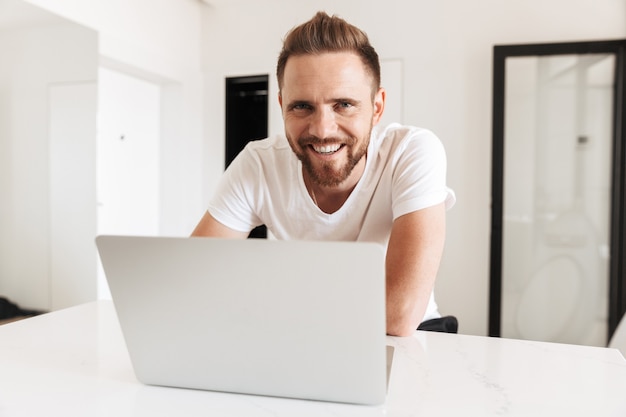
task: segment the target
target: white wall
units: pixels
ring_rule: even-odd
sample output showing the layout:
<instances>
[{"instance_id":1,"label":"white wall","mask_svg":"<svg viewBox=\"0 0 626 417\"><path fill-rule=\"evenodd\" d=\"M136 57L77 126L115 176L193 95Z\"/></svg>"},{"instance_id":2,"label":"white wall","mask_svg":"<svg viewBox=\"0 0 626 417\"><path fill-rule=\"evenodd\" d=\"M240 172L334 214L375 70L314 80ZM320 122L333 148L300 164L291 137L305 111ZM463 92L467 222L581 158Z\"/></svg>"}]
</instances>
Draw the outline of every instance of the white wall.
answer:
<instances>
[{"instance_id":1,"label":"white wall","mask_svg":"<svg viewBox=\"0 0 626 417\"><path fill-rule=\"evenodd\" d=\"M0 294L26 307L44 309L64 307L76 289L80 288L78 297L73 298L74 303L87 301L95 296L95 254L85 245L90 243L89 233L95 231L95 189L86 190L80 181L95 181L95 146L95 106L77 106L81 123L64 123L76 113L65 105L77 96L58 95L59 90L79 85L86 86L86 95L94 94L97 65L97 34L74 23L53 21L37 27L16 27L0 30L0 136ZM61 154L68 150L65 141L72 139L82 151L79 158L66 157L65 163L60 163ZM75 275L64 274L68 254L67 249L83 244L74 257ZM53 115L50 111L53 102L61 104ZM72 225L81 225L71 230L66 229L70 216ZM81 210L90 200L92 210ZM70 171L74 174L69 182L66 176ZM84 130L89 118L92 124ZM59 134L51 137L51 130Z\"/></svg>"},{"instance_id":2,"label":"white wall","mask_svg":"<svg viewBox=\"0 0 626 417\"><path fill-rule=\"evenodd\" d=\"M66 0L0 0L0 160L0 294L26 307L53 310L96 298L96 257L93 242L96 233L95 188L96 88L90 89L90 103L78 102L51 86L77 85L86 82L96 86L98 64L154 82L160 86L161 98L159 211L160 215L159 233L169 235L188 235L204 210L202 202L203 171L202 148L202 80L200 64L201 3L195 0L70 1ZM72 144L64 142L70 138L56 129L60 126L67 128L88 125L91 132L80 133L85 141ZM82 115L80 121L87 122L84 111L92 111L91 123L64 123L73 110ZM66 199L74 192L82 198L78 207L75 199ZM68 223L72 213L81 214ZM74 167L80 167L81 174L76 174ZM68 153L59 157L59 150Z\"/></svg>"},{"instance_id":3,"label":"white wall","mask_svg":"<svg viewBox=\"0 0 626 417\"><path fill-rule=\"evenodd\" d=\"M101 67L99 71L97 162L98 234L120 234L157 235L159 231L159 185L160 90L158 85Z\"/></svg>"},{"instance_id":4,"label":"white wall","mask_svg":"<svg viewBox=\"0 0 626 417\"><path fill-rule=\"evenodd\" d=\"M156 84L105 68L100 68L98 74L99 95L98 99L97 170L97 197L98 205L97 234L119 234L151 236L159 234L160 178L160 87ZM98 278L98 299L112 299L103 269L99 263Z\"/></svg>"},{"instance_id":5,"label":"white wall","mask_svg":"<svg viewBox=\"0 0 626 417\"><path fill-rule=\"evenodd\" d=\"M457 315L460 320L460 332L472 334L486 334L488 319L491 152L491 119L492 45L503 44L626 38L626 0L528 0L524 1L472 0L407 1L401 0L319 0L315 2L296 2L285 0L250 1L242 0L215 0L204 14L206 122L205 158L210 169L204 198L207 199L222 168L224 128L223 85L226 76L268 73L273 75L282 37L288 29L308 19L319 9L338 14L366 31L382 59L398 59L402 61L404 78L403 110L404 122L430 128L438 134L446 146L449 160L449 184L457 191L458 203L449 213L447 244L437 286L438 302L443 313ZM273 77L270 89L270 133L282 130L281 116L276 101L276 83Z\"/></svg>"},{"instance_id":6,"label":"white wall","mask_svg":"<svg viewBox=\"0 0 626 417\"><path fill-rule=\"evenodd\" d=\"M201 9L206 6L195 0L24 0L46 10L95 30L99 37L98 53L102 65L159 84L161 88L161 145L160 222L159 233L167 235L189 235L203 211L203 193L204 163L201 152L203 127L202 112L203 104L201 62Z\"/></svg>"},{"instance_id":7,"label":"white wall","mask_svg":"<svg viewBox=\"0 0 626 417\"><path fill-rule=\"evenodd\" d=\"M171 80L184 79L200 67L200 48L201 20L200 15L201 3L195 0L25 0L29 3L97 31L100 39L99 53L103 56Z\"/></svg>"}]
</instances>

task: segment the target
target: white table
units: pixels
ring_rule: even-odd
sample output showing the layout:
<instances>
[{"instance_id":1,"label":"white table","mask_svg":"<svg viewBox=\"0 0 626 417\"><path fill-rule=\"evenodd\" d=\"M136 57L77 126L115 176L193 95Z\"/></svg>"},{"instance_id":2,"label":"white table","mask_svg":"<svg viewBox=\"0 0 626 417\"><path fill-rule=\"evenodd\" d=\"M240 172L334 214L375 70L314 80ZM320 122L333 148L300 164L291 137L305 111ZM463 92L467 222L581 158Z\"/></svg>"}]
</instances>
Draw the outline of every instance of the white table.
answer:
<instances>
[{"instance_id":1,"label":"white table","mask_svg":"<svg viewBox=\"0 0 626 417\"><path fill-rule=\"evenodd\" d=\"M107 301L99 301L0 326L0 417L70 416L298 416L534 416L626 416L626 361L616 349L610 349L461 335L421 332L406 338L388 337L388 343L396 347L387 403L382 406L372 407L146 386L135 379L112 303Z\"/></svg>"}]
</instances>

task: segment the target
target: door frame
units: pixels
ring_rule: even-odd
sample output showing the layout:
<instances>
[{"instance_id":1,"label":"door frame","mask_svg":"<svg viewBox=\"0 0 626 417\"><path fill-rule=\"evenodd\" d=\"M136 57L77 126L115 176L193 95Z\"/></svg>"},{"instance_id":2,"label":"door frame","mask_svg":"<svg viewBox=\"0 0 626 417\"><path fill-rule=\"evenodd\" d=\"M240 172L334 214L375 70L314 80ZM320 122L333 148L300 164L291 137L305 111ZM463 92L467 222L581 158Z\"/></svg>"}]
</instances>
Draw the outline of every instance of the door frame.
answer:
<instances>
[{"instance_id":1,"label":"door frame","mask_svg":"<svg viewBox=\"0 0 626 417\"><path fill-rule=\"evenodd\" d=\"M624 124L626 117L626 96L625 67L626 39L598 41L507 45L497 45L493 47L492 134L492 184L490 254L489 325L489 335L497 337L501 336L502 266L502 256L504 173L505 103L506 59L512 57L562 55L603 54L613 54L615 58L615 76L613 94L613 156L611 174L610 247L609 274L609 307L608 334L609 340L626 310L626 138L626 131Z\"/></svg>"}]
</instances>

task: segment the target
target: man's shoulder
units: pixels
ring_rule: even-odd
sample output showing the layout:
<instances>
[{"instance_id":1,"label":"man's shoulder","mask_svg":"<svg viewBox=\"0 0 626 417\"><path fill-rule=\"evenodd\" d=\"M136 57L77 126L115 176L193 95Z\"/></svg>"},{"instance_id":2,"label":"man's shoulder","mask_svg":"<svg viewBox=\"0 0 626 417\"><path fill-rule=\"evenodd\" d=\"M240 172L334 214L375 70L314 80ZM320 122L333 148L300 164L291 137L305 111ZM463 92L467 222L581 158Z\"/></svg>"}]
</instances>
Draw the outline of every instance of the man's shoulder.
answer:
<instances>
[{"instance_id":1,"label":"man's shoulder","mask_svg":"<svg viewBox=\"0 0 626 417\"><path fill-rule=\"evenodd\" d=\"M253 140L247 143L242 153L245 154L247 159L256 160L262 163L268 162L275 163L282 161L289 164L292 158L293 159L291 148L285 136L283 135L274 135L267 138L257 140Z\"/></svg>"},{"instance_id":2,"label":"man's shoulder","mask_svg":"<svg viewBox=\"0 0 626 417\"><path fill-rule=\"evenodd\" d=\"M375 140L380 151L393 153L397 151L401 152L408 147L415 146L419 147L424 146L428 146L433 143L438 143L439 139L431 130L415 126L394 123L378 128L375 132Z\"/></svg>"},{"instance_id":3,"label":"man's shoulder","mask_svg":"<svg viewBox=\"0 0 626 417\"><path fill-rule=\"evenodd\" d=\"M297 161L285 136L281 135L275 135L267 138L251 141L247 143L244 149L237 158L241 166L245 166L264 176L282 175L282 173L293 168Z\"/></svg>"},{"instance_id":4,"label":"man's shoulder","mask_svg":"<svg viewBox=\"0 0 626 417\"><path fill-rule=\"evenodd\" d=\"M266 138L253 140L249 141L246 145L247 150L253 152L268 152L281 151L286 149L289 150L290 148L289 144L285 136L281 134L277 134Z\"/></svg>"},{"instance_id":5,"label":"man's shoulder","mask_svg":"<svg viewBox=\"0 0 626 417\"><path fill-rule=\"evenodd\" d=\"M430 130L425 128L412 125L406 125L398 123L393 123L383 126L377 126L375 129L375 135L380 139L388 139L402 140L402 139L428 136L434 136L434 133Z\"/></svg>"}]
</instances>

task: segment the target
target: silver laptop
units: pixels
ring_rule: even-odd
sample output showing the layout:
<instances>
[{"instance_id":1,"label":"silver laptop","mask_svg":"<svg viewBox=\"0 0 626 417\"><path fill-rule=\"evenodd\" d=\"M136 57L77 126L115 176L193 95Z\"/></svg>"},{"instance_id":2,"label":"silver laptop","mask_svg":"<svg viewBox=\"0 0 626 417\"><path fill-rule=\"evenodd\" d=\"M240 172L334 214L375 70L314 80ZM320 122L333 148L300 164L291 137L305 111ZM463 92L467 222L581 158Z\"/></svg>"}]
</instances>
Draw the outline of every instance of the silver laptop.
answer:
<instances>
[{"instance_id":1,"label":"silver laptop","mask_svg":"<svg viewBox=\"0 0 626 417\"><path fill-rule=\"evenodd\" d=\"M144 384L305 399L364 404L380 404L385 402L388 364L385 334L385 312L384 255L381 246L371 243L280 241L259 239L233 240L206 238L187 238L98 236L96 242L136 376Z\"/></svg>"}]
</instances>

